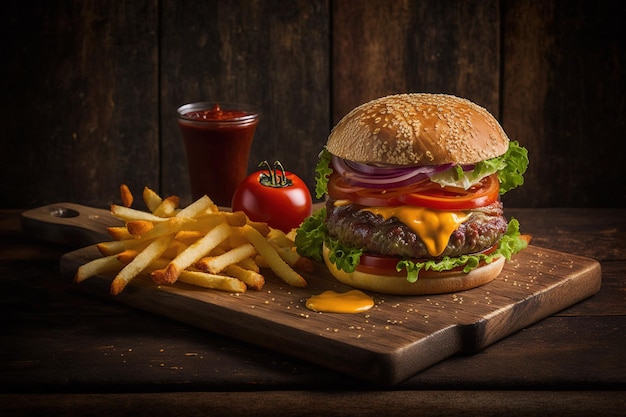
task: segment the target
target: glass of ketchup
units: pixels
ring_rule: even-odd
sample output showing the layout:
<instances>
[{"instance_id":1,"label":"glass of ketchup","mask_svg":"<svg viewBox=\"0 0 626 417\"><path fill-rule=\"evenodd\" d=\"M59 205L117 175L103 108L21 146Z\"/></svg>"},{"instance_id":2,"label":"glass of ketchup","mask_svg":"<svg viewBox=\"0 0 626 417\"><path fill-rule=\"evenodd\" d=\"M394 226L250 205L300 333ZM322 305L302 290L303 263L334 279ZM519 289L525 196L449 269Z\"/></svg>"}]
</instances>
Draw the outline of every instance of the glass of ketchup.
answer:
<instances>
[{"instance_id":1,"label":"glass of ketchup","mask_svg":"<svg viewBox=\"0 0 626 417\"><path fill-rule=\"evenodd\" d=\"M183 105L177 109L179 126L181 131L186 151L191 192L194 200L206 194L219 206L229 207L236 188L247 175L248 157L259 118L259 110L252 105L223 102L199 102Z\"/></svg>"}]
</instances>

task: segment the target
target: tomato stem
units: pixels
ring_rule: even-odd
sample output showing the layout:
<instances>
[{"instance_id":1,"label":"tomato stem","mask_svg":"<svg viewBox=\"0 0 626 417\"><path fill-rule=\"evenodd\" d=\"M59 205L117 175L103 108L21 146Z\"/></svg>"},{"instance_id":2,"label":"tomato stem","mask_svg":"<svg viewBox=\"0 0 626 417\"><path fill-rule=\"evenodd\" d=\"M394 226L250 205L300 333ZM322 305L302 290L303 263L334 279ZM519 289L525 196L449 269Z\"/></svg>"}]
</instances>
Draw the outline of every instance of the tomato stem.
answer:
<instances>
[{"instance_id":1,"label":"tomato stem","mask_svg":"<svg viewBox=\"0 0 626 417\"><path fill-rule=\"evenodd\" d=\"M263 185L269 187L278 188L287 187L292 185L292 181L287 177L286 172L283 166L279 161L275 161L272 167L267 160L263 160L265 161L260 162L258 166L261 167L265 166L267 168L267 172L262 172L259 178L259 182Z\"/></svg>"}]
</instances>

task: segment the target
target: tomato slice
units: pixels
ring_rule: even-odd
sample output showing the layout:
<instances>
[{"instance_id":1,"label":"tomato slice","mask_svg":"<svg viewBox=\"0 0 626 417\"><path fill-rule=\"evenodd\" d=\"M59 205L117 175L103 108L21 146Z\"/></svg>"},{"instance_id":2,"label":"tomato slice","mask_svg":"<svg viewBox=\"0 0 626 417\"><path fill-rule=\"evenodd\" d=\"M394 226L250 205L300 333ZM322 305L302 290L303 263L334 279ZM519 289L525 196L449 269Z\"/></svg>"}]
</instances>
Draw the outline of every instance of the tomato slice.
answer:
<instances>
[{"instance_id":1,"label":"tomato slice","mask_svg":"<svg viewBox=\"0 0 626 417\"><path fill-rule=\"evenodd\" d=\"M388 189L378 189L353 186L346 180L334 172L329 178L328 187L328 195L335 199L347 199L357 204L368 206L376 206L383 207L390 206L409 205L440 210L464 210L483 207L493 203L499 199L499 182L496 174L486 177L468 190L452 187L443 187L427 179L418 183L403 187Z\"/></svg>"},{"instance_id":2,"label":"tomato slice","mask_svg":"<svg viewBox=\"0 0 626 417\"><path fill-rule=\"evenodd\" d=\"M355 267L358 271L377 275L396 276L406 276L406 271L403 270L399 271L396 270L396 265L402 259L398 257L386 256L364 253L360 256L359 264ZM478 253L487 255L492 253L497 250L497 244L496 244ZM456 269L462 269L462 266Z\"/></svg>"},{"instance_id":3,"label":"tomato slice","mask_svg":"<svg viewBox=\"0 0 626 417\"><path fill-rule=\"evenodd\" d=\"M499 181L496 174L492 174L467 190L460 188L442 187L435 183L430 182L427 184L420 186L415 190L399 197L400 201L405 204L444 210L470 209L484 207L493 203L499 199Z\"/></svg>"},{"instance_id":4,"label":"tomato slice","mask_svg":"<svg viewBox=\"0 0 626 417\"><path fill-rule=\"evenodd\" d=\"M395 257L375 255L363 253L360 258L359 263L355 269L361 272L377 275L396 276L406 276L406 271L397 271L396 266L400 259L400 258Z\"/></svg>"}]
</instances>

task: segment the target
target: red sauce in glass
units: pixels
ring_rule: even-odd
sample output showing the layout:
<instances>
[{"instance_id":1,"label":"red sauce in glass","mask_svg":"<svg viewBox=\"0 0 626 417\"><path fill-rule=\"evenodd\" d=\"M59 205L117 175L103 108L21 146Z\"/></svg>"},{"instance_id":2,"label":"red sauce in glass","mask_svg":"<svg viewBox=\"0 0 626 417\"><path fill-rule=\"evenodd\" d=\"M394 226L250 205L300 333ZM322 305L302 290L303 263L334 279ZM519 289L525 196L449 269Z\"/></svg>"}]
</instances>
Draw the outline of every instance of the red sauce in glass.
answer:
<instances>
[{"instance_id":1,"label":"red sauce in glass","mask_svg":"<svg viewBox=\"0 0 626 417\"><path fill-rule=\"evenodd\" d=\"M189 112L185 113L184 116L191 119L198 120L213 121L226 120L230 120L243 117L250 114L243 111L235 110L222 110L219 104L215 104L212 109L206 110L201 110Z\"/></svg>"},{"instance_id":2,"label":"red sauce in glass","mask_svg":"<svg viewBox=\"0 0 626 417\"><path fill-rule=\"evenodd\" d=\"M178 120L186 149L192 198L196 199L206 194L219 206L229 207L235 190L247 174L248 156L258 121L258 116L244 111L236 110L222 110L218 104L211 108L190 111L183 114Z\"/></svg>"}]
</instances>

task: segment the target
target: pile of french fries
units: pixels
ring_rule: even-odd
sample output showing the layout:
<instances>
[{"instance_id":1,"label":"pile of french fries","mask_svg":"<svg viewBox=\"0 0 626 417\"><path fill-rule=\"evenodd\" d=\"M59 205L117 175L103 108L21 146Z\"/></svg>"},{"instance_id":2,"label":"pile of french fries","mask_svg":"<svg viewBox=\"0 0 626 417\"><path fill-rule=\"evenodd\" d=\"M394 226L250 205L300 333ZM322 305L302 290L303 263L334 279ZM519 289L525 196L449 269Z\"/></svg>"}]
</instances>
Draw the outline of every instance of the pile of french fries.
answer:
<instances>
[{"instance_id":1,"label":"pile of french fries","mask_svg":"<svg viewBox=\"0 0 626 417\"><path fill-rule=\"evenodd\" d=\"M115 274L110 290L112 295L118 295L133 279L141 274L148 274L154 282L160 285L169 285L180 282L202 287L238 293L244 292L248 289L260 290L265 284L264 268L269 268L286 283L295 287L306 287L306 281L298 271L310 271L313 266L310 260L299 255L294 248L294 231L287 233L270 227L265 223L252 221L242 212L221 211L208 196L203 196L183 209L179 207L180 198L175 195L163 198L148 187L144 188L142 197L148 210L132 209L134 198L128 186L123 184L120 188L122 205L111 205L111 213L125 222L124 226L112 227L107 230L113 240L99 243L97 247L102 256L80 266L75 274L75 282L79 283L90 277L105 274Z\"/></svg>"}]
</instances>

